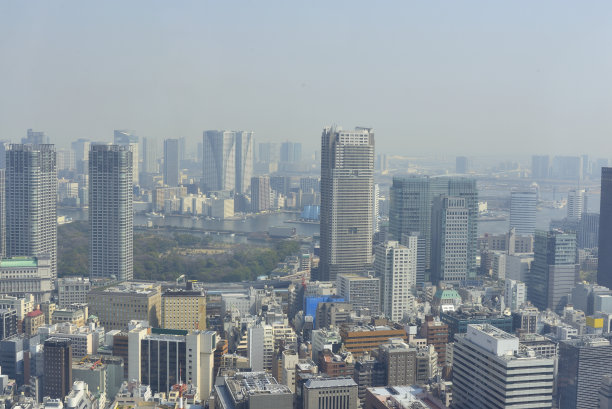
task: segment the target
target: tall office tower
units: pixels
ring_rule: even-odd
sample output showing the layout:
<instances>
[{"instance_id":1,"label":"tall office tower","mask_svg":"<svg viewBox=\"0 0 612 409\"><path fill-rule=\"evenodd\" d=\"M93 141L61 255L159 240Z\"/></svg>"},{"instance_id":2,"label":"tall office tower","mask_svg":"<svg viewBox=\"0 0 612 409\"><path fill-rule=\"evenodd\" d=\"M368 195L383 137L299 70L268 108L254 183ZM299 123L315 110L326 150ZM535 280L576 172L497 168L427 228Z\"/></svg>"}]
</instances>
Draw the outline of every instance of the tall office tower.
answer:
<instances>
[{"instance_id":1,"label":"tall office tower","mask_svg":"<svg viewBox=\"0 0 612 409\"><path fill-rule=\"evenodd\" d=\"M164 171L163 176L165 185L172 186L179 186L180 180L179 139L166 139L164 142Z\"/></svg>"},{"instance_id":2,"label":"tall office tower","mask_svg":"<svg viewBox=\"0 0 612 409\"><path fill-rule=\"evenodd\" d=\"M408 235L419 233L425 242L425 270L431 270L431 232L431 221L433 198L443 195L464 198L468 209L468 235L467 239L468 247L468 277L474 278L477 270L476 259L478 248L477 242L478 194L475 179L460 177L435 177L420 176L416 177L394 178L390 191L389 220L389 231L392 240L402 240L403 233Z\"/></svg>"},{"instance_id":3,"label":"tall office tower","mask_svg":"<svg viewBox=\"0 0 612 409\"><path fill-rule=\"evenodd\" d=\"M40 131L33 131L32 129L28 129L27 132L27 136L26 138L22 138L22 144L31 144L36 145L49 144L48 138L45 133L46 132Z\"/></svg>"},{"instance_id":4,"label":"tall office tower","mask_svg":"<svg viewBox=\"0 0 612 409\"><path fill-rule=\"evenodd\" d=\"M583 212L578 225L577 238L577 246L581 249L598 247L600 215L595 213L587 213Z\"/></svg>"},{"instance_id":5,"label":"tall office tower","mask_svg":"<svg viewBox=\"0 0 612 409\"><path fill-rule=\"evenodd\" d=\"M0 169L5 169L6 165L6 151L8 150L10 143L9 141L0 141Z\"/></svg>"},{"instance_id":6,"label":"tall office tower","mask_svg":"<svg viewBox=\"0 0 612 409\"><path fill-rule=\"evenodd\" d=\"M133 165L133 154L129 145L92 145L89 157L89 177L90 181L89 196L90 257L89 261L90 271L90 277L94 279L114 277L121 281L132 280L133 276L133 191L132 187Z\"/></svg>"},{"instance_id":7,"label":"tall office tower","mask_svg":"<svg viewBox=\"0 0 612 409\"><path fill-rule=\"evenodd\" d=\"M423 285L425 281L426 261L425 259L426 255L426 245L425 240L419 232L408 234L402 234L402 237L400 243L405 246L410 247L414 246L411 240L415 240L416 244L417 257L416 278L416 285L419 289Z\"/></svg>"},{"instance_id":8,"label":"tall office tower","mask_svg":"<svg viewBox=\"0 0 612 409\"><path fill-rule=\"evenodd\" d=\"M249 190L251 179L253 172L253 157L254 145L253 132L240 131L236 133L235 160L235 193L245 193Z\"/></svg>"},{"instance_id":9,"label":"tall office tower","mask_svg":"<svg viewBox=\"0 0 612 409\"><path fill-rule=\"evenodd\" d=\"M139 140L138 136L133 133L133 131L125 130L114 130L114 144L119 145L130 146L132 154L132 181L134 186L139 185L139 163L140 159L139 148Z\"/></svg>"},{"instance_id":10,"label":"tall office tower","mask_svg":"<svg viewBox=\"0 0 612 409\"><path fill-rule=\"evenodd\" d=\"M460 156L456 157L456 167L455 172L459 174L465 174L469 172L469 161L467 157L463 156Z\"/></svg>"},{"instance_id":11,"label":"tall office tower","mask_svg":"<svg viewBox=\"0 0 612 409\"><path fill-rule=\"evenodd\" d=\"M377 246L375 250L375 261L374 265L376 274L381 280L381 304L384 314L391 320L395 322L401 322L408 307L408 301L416 284L417 251L416 244L416 240L412 240L409 247L401 245L395 241L388 241Z\"/></svg>"},{"instance_id":12,"label":"tall office tower","mask_svg":"<svg viewBox=\"0 0 612 409\"><path fill-rule=\"evenodd\" d=\"M188 156L188 154L186 146L186 141L185 137L179 137L178 140L179 163L179 168L181 165L182 161L186 160Z\"/></svg>"},{"instance_id":13,"label":"tall office tower","mask_svg":"<svg viewBox=\"0 0 612 409\"><path fill-rule=\"evenodd\" d=\"M224 131L211 130L204 131L203 138L204 159L203 164L203 189L205 192L226 190L235 190L235 154L236 150L235 141L235 133L230 131Z\"/></svg>"},{"instance_id":14,"label":"tall office tower","mask_svg":"<svg viewBox=\"0 0 612 409\"><path fill-rule=\"evenodd\" d=\"M438 196L434 200L432 211L431 281L435 283L442 281L453 283L458 283L468 278L468 248L469 226L469 212L465 198L457 197Z\"/></svg>"},{"instance_id":15,"label":"tall office tower","mask_svg":"<svg viewBox=\"0 0 612 409\"><path fill-rule=\"evenodd\" d=\"M43 356L44 364L44 375L43 377L44 395L56 399L63 399L70 392L72 383L72 348L70 339L63 338L51 337L44 342L44 352Z\"/></svg>"},{"instance_id":16,"label":"tall office tower","mask_svg":"<svg viewBox=\"0 0 612 409\"><path fill-rule=\"evenodd\" d=\"M5 185L5 170L0 167L0 260L5 257L6 253L6 208Z\"/></svg>"},{"instance_id":17,"label":"tall office tower","mask_svg":"<svg viewBox=\"0 0 612 409\"><path fill-rule=\"evenodd\" d=\"M280 161L280 148L278 143L267 142L263 142L258 144L258 155L257 162L271 163L278 162Z\"/></svg>"},{"instance_id":18,"label":"tall office tower","mask_svg":"<svg viewBox=\"0 0 612 409\"><path fill-rule=\"evenodd\" d=\"M532 174L531 173L532 179L542 180L540 179L548 179L550 176L550 159L548 155L533 155L531 161L531 168Z\"/></svg>"},{"instance_id":19,"label":"tall office tower","mask_svg":"<svg viewBox=\"0 0 612 409\"><path fill-rule=\"evenodd\" d=\"M567 206L567 219L574 221L579 221L583 212L586 212L586 201L587 197L584 189L573 189L568 191Z\"/></svg>"},{"instance_id":20,"label":"tall office tower","mask_svg":"<svg viewBox=\"0 0 612 409\"><path fill-rule=\"evenodd\" d=\"M598 266L597 283L606 287L612 288L612 167L603 167L601 174L601 189L600 204L598 252Z\"/></svg>"},{"instance_id":21,"label":"tall office tower","mask_svg":"<svg viewBox=\"0 0 612 409\"><path fill-rule=\"evenodd\" d=\"M281 144L280 151L280 161L283 162L294 163L298 163L302 161L302 144L300 143L286 141Z\"/></svg>"},{"instance_id":22,"label":"tall office tower","mask_svg":"<svg viewBox=\"0 0 612 409\"><path fill-rule=\"evenodd\" d=\"M149 137L142 137L142 165L140 171L143 173L158 173L158 157L157 140Z\"/></svg>"},{"instance_id":23,"label":"tall office tower","mask_svg":"<svg viewBox=\"0 0 612 409\"><path fill-rule=\"evenodd\" d=\"M29 145L11 144L7 152L5 176L6 222L6 253L8 257L48 255L51 260L51 270L54 281L57 276L57 182L56 155L54 145Z\"/></svg>"},{"instance_id":24,"label":"tall office tower","mask_svg":"<svg viewBox=\"0 0 612 409\"><path fill-rule=\"evenodd\" d=\"M528 300L541 310L549 309L557 312L562 311L568 300L568 296L572 291L578 279L578 272L576 258L576 236L572 233L563 233L556 231L536 231L534 246L534 259L532 263L528 287Z\"/></svg>"},{"instance_id":25,"label":"tall office tower","mask_svg":"<svg viewBox=\"0 0 612 409\"><path fill-rule=\"evenodd\" d=\"M373 192L373 196L372 219L372 225L373 233L379 232L379 211L380 189L378 184L374 184Z\"/></svg>"},{"instance_id":26,"label":"tall office tower","mask_svg":"<svg viewBox=\"0 0 612 409\"><path fill-rule=\"evenodd\" d=\"M269 176L258 176L251 178L251 208L253 212L259 212L266 211L271 209L271 193L270 180Z\"/></svg>"},{"instance_id":27,"label":"tall office tower","mask_svg":"<svg viewBox=\"0 0 612 409\"><path fill-rule=\"evenodd\" d=\"M610 373L612 365L612 346L609 340L595 336L582 336L576 339L559 341L558 383L557 388L559 392L559 409L579 409L599 408L599 398L598 393L602 383L603 376Z\"/></svg>"},{"instance_id":28,"label":"tall office tower","mask_svg":"<svg viewBox=\"0 0 612 409\"><path fill-rule=\"evenodd\" d=\"M537 194L535 190L529 190L527 191L512 191L511 194L510 217L510 229L514 228L517 235L533 235L535 230L536 220L536 214Z\"/></svg>"},{"instance_id":29,"label":"tall office tower","mask_svg":"<svg viewBox=\"0 0 612 409\"><path fill-rule=\"evenodd\" d=\"M351 273L360 272L372 263L372 224L374 156L374 134L371 129L357 128L353 131L345 131L340 128L327 127L323 130L322 137L321 172L321 214L320 235L321 247L319 270L321 281L334 281L338 273Z\"/></svg>"},{"instance_id":30,"label":"tall office tower","mask_svg":"<svg viewBox=\"0 0 612 409\"><path fill-rule=\"evenodd\" d=\"M67 150L63 149L56 151L57 165L57 171L61 171L65 170L68 171L76 169L75 158L74 152L71 150Z\"/></svg>"},{"instance_id":31,"label":"tall office tower","mask_svg":"<svg viewBox=\"0 0 612 409\"><path fill-rule=\"evenodd\" d=\"M554 156L552 163L552 168L551 173L553 178L564 180L572 180L579 181L583 179L583 168L582 157L576 156Z\"/></svg>"},{"instance_id":32,"label":"tall office tower","mask_svg":"<svg viewBox=\"0 0 612 409\"><path fill-rule=\"evenodd\" d=\"M533 350L520 346L518 338L510 334L488 324L469 324L466 334L456 334L453 349L453 408L464 409L476 409L548 408L552 407L553 378L555 362L553 358L544 358L536 355Z\"/></svg>"}]
</instances>

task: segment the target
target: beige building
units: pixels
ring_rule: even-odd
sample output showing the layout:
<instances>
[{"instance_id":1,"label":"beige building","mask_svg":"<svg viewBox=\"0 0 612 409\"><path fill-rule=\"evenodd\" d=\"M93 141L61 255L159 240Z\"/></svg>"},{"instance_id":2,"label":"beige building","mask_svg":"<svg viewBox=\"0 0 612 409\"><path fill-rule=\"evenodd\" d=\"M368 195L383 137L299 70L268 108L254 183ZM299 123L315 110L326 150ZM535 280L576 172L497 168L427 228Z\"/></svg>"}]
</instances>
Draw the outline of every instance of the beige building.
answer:
<instances>
[{"instance_id":1,"label":"beige building","mask_svg":"<svg viewBox=\"0 0 612 409\"><path fill-rule=\"evenodd\" d=\"M59 278L57 282L58 301L59 307L65 307L72 304L79 303L87 303L87 295L91 289L91 286L89 278L79 277L68 277L64 278Z\"/></svg>"},{"instance_id":2,"label":"beige building","mask_svg":"<svg viewBox=\"0 0 612 409\"><path fill-rule=\"evenodd\" d=\"M177 290L172 289L164 292L161 298L161 327L168 329L193 330L206 330L206 297L204 292L200 290L185 290L181 289Z\"/></svg>"},{"instance_id":3,"label":"beige building","mask_svg":"<svg viewBox=\"0 0 612 409\"><path fill-rule=\"evenodd\" d=\"M151 327L158 327L161 320L161 288L160 284L139 282L127 281L114 285L92 290L88 295L88 301L90 313L98 317L101 325L107 330L118 329L123 329L128 327L129 322L133 320L142 321L148 321Z\"/></svg>"}]
</instances>

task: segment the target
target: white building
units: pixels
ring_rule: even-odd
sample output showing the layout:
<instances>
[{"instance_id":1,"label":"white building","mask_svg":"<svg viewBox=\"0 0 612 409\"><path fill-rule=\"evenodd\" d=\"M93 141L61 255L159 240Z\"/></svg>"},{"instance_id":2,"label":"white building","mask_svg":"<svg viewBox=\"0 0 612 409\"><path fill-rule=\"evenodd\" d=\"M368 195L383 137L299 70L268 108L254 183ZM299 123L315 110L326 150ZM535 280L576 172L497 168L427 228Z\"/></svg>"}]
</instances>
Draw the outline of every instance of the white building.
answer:
<instances>
[{"instance_id":1,"label":"white building","mask_svg":"<svg viewBox=\"0 0 612 409\"><path fill-rule=\"evenodd\" d=\"M434 199L432 208L431 239L431 276L434 283L441 281L452 283L457 283L467 278L469 272L468 261L470 225L470 209L469 211L465 197L456 197L440 196Z\"/></svg>"},{"instance_id":2,"label":"white building","mask_svg":"<svg viewBox=\"0 0 612 409\"><path fill-rule=\"evenodd\" d=\"M504 295L506 307L512 311L516 311L520 309L522 305L526 302L526 287L524 282L514 280L510 279L505 279L505 293Z\"/></svg>"},{"instance_id":3,"label":"white building","mask_svg":"<svg viewBox=\"0 0 612 409\"><path fill-rule=\"evenodd\" d=\"M567 219L574 221L579 221L581 217L583 212L586 211L586 195L584 189L573 189L568 191L567 206Z\"/></svg>"},{"instance_id":4,"label":"white building","mask_svg":"<svg viewBox=\"0 0 612 409\"><path fill-rule=\"evenodd\" d=\"M536 214L537 194L535 190L529 190L527 191L512 191L511 194L510 219L510 229L514 228L517 235L533 235L535 231L536 219Z\"/></svg>"},{"instance_id":5,"label":"white building","mask_svg":"<svg viewBox=\"0 0 612 409\"><path fill-rule=\"evenodd\" d=\"M247 355L252 371L256 371L271 370L274 352L274 328L270 325L260 324L248 329L247 348Z\"/></svg>"},{"instance_id":6,"label":"white building","mask_svg":"<svg viewBox=\"0 0 612 409\"><path fill-rule=\"evenodd\" d=\"M552 408L553 377L555 364L554 359L537 357L534 351L527 347L520 345L518 338L488 324L479 325L469 324L466 334L455 334L453 358L453 407L459 409L507 409L528 407L533 408Z\"/></svg>"},{"instance_id":7,"label":"white building","mask_svg":"<svg viewBox=\"0 0 612 409\"><path fill-rule=\"evenodd\" d=\"M59 278L57 283L58 299L59 297L58 305L61 309L72 304L87 304L87 295L91 289L91 286L89 278L83 277L67 277L65 278Z\"/></svg>"},{"instance_id":8,"label":"white building","mask_svg":"<svg viewBox=\"0 0 612 409\"><path fill-rule=\"evenodd\" d=\"M24 257L6 258L0 260L0 293L19 297L23 297L26 294L32 294L37 302L49 301L54 288L53 279L53 274L51 266L51 258L44 256L38 257Z\"/></svg>"},{"instance_id":9,"label":"white building","mask_svg":"<svg viewBox=\"0 0 612 409\"><path fill-rule=\"evenodd\" d=\"M398 322L404 317L404 313L408 311L411 293L416 284L417 256L417 237L410 237L408 243L409 247L401 245L396 241L389 241L376 247L374 263L376 274L381 280L381 303L384 314L393 321Z\"/></svg>"}]
</instances>

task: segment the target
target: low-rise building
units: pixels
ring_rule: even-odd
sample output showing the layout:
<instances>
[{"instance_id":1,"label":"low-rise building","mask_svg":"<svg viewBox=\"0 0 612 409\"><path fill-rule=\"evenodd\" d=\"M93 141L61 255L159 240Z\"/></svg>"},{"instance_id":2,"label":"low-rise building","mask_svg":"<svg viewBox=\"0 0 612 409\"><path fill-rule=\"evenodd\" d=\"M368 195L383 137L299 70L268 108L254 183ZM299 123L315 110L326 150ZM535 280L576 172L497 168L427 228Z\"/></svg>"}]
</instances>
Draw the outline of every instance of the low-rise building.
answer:
<instances>
[{"instance_id":1,"label":"low-rise building","mask_svg":"<svg viewBox=\"0 0 612 409\"><path fill-rule=\"evenodd\" d=\"M227 371L221 374L214 388L215 398L215 409L255 409L278 408L293 408L293 394L289 388L285 385L278 383L276 379L266 372L243 372Z\"/></svg>"},{"instance_id":2,"label":"low-rise building","mask_svg":"<svg viewBox=\"0 0 612 409\"><path fill-rule=\"evenodd\" d=\"M168 329L193 330L206 330L206 295L202 290L186 289L169 289L162 294L161 301L161 327Z\"/></svg>"},{"instance_id":3,"label":"low-rise building","mask_svg":"<svg viewBox=\"0 0 612 409\"><path fill-rule=\"evenodd\" d=\"M6 294L19 297L23 297L27 294L32 294L36 302L42 302L50 300L54 288L53 277L50 258L45 256L37 257L17 257L0 259L0 294Z\"/></svg>"},{"instance_id":4,"label":"low-rise building","mask_svg":"<svg viewBox=\"0 0 612 409\"><path fill-rule=\"evenodd\" d=\"M58 304L60 308L64 308L72 304L83 304L87 303L87 295L91 289L91 284L89 278L83 277L66 277L57 279Z\"/></svg>"},{"instance_id":5,"label":"low-rise building","mask_svg":"<svg viewBox=\"0 0 612 409\"><path fill-rule=\"evenodd\" d=\"M352 378L328 378L326 379L311 379L304 383L303 388L303 409L309 409L330 408L337 407L349 409L357 409L358 401L358 387Z\"/></svg>"},{"instance_id":6,"label":"low-rise building","mask_svg":"<svg viewBox=\"0 0 612 409\"><path fill-rule=\"evenodd\" d=\"M382 344L393 338L400 338L407 342L408 339L406 331L402 328L398 328L386 326L356 326L348 328L341 328L340 333L345 349L353 354L358 359L363 353L372 351L376 349Z\"/></svg>"}]
</instances>

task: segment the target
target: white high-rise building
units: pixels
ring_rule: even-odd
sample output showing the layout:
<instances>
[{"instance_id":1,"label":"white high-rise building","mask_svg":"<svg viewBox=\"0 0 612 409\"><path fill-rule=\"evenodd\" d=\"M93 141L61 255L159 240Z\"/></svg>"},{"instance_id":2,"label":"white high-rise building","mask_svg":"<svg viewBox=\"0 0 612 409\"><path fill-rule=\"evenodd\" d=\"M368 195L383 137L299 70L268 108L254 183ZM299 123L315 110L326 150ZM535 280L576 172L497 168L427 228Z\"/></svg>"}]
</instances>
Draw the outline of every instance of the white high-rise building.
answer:
<instances>
[{"instance_id":1,"label":"white high-rise building","mask_svg":"<svg viewBox=\"0 0 612 409\"><path fill-rule=\"evenodd\" d=\"M553 358L543 358L536 355L535 351L525 346L521 346L517 337L488 324L469 324L466 334L456 334L453 349L453 408L462 409L552 408L553 379L555 363Z\"/></svg>"},{"instance_id":2,"label":"white high-rise building","mask_svg":"<svg viewBox=\"0 0 612 409\"><path fill-rule=\"evenodd\" d=\"M462 197L455 197L439 196L433 200L432 215L432 221L431 278L434 283L441 281L456 283L466 279L468 275L469 229L469 210L466 204L466 199Z\"/></svg>"},{"instance_id":3,"label":"white high-rise building","mask_svg":"<svg viewBox=\"0 0 612 409\"><path fill-rule=\"evenodd\" d=\"M506 307L512 311L516 311L520 309L522 305L526 302L526 290L525 283L520 281L509 279L505 279L505 291L504 295Z\"/></svg>"},{"instance_id":4,"label":"white high-rise building","mask_svg":"<svg viewBox=\"0 0 612 409\"><path fill-rule=\"evenodd\" d=\"M252 371L256 371L271 370L273 361L274 349L274 329L272 325L263 324L259 324L248 329L247 344L247 356Z\"/></svg>"},{"instance_id":5,"label":"white high-rise building","mask_svg":"<svg viewBox=\"0 0 612 409\"><path fill-rule=\"evenodd\" d=\"M573 189L568 191L567 206L567 219L574 221L579 221L581 218L583 212L586 212L586 195L584 189Z\"/></svg>"},{"instance_id":6,"label":"white high-rise building","mask_svg":"<svg viewBox=\"0 0 612 409\"><path fill-rule=\"evenodd\" d=\"M235 193L246 193L249 189L253 172L254 136L253 132L240 131L236 132L235 167Z\"/></svg>"},{"instance_id":7,"label":"white high-rise building","mask_svg":"<svg viewBox=\"0 0 612 409\"><path fill-rule=\"evenodd\" d=\"M401 245L396 241L389 241L376 247L375 254L375 261L374 265L377 276L381 278L381 303L384 314L390 319L395 322L401 321L405 314L409 309L409 301L416 283L417 265L417 237L413 236L408 238L407 246Z\"/></svg>"},{"instance_id":8,"label":"white high-rise building","mask_svg":"<svg viewBox=\"0 0 612 409\"><path fill-rule=\"evenodd\" d=\"M203 189L207 192L211 191L234 190L235 186L235 156L236 150L235 141L236 137L235 132L227 131L210 130L204 132L203 139Z\"/></svg>"},{"instance_id":9,"label":"white high-rise building","mask_svg":"<svg viewBox=\"0 0 612 409\"><path fill-rule=\"evenodd\" d=\"M379 215L379 201L380 191L379 186L378 184L374 184L373 199L373 203L372 212L373 210L372 219L373 233L375 233L379 231L379 223L378 219Z\"/></svg>"},{"instance_id":10,"label":"white high-rise building","mask_svg":"<svg viewBox=\"0 0 612 409\"><path fill-rule=\"evenodd\" d=\"M367 128L357 128L351 131L345 131L340 128L326 127L322 134L321 173L321 223L320 228L321 236L319 272L319 279L323 281L334 281L339 273L360 273L369 267L372 262L373 213L374 173L374 132Z\"/></svg>"},{"instance_id":11,"label":"white high-rise building","mask_svg":"<svg viewBox=\"0 0 612 409\"><path fill-rule=\"evenodd\" d=\"M530 190L526 191L512 191L511 194L510 217L510 229L514 228L517 235L534 235L536 223L536 216L537 194L535 190Z\"/></svg>"},{"instance_id":12,"label":"white high-rise building","mask_svg":"<svg viewBox=\"0 0 612 409\"><path fill-rule=\"evenodd\" d=\"M90 275L92 279L115 277L121 281L133 279L133 190L132 186L133 164L132 145L99 145L93 144L90 149L89 162L89 216L90 238Z\"/></svg>"},{"instance_id":13,"label":"white high-rise building","mask_svg":"<svg viewBox=\"0 0 612 409\"><path fill-rule=\"evenodd\" d=\"M5 187L6 213L6 253L7 257L26 256L33 257L49 255L51 262L51 272L54 280L57 276L57 175L55 146L50 144L36 145L11 144L6 152Z\"/></svg>"}]
</instances>

